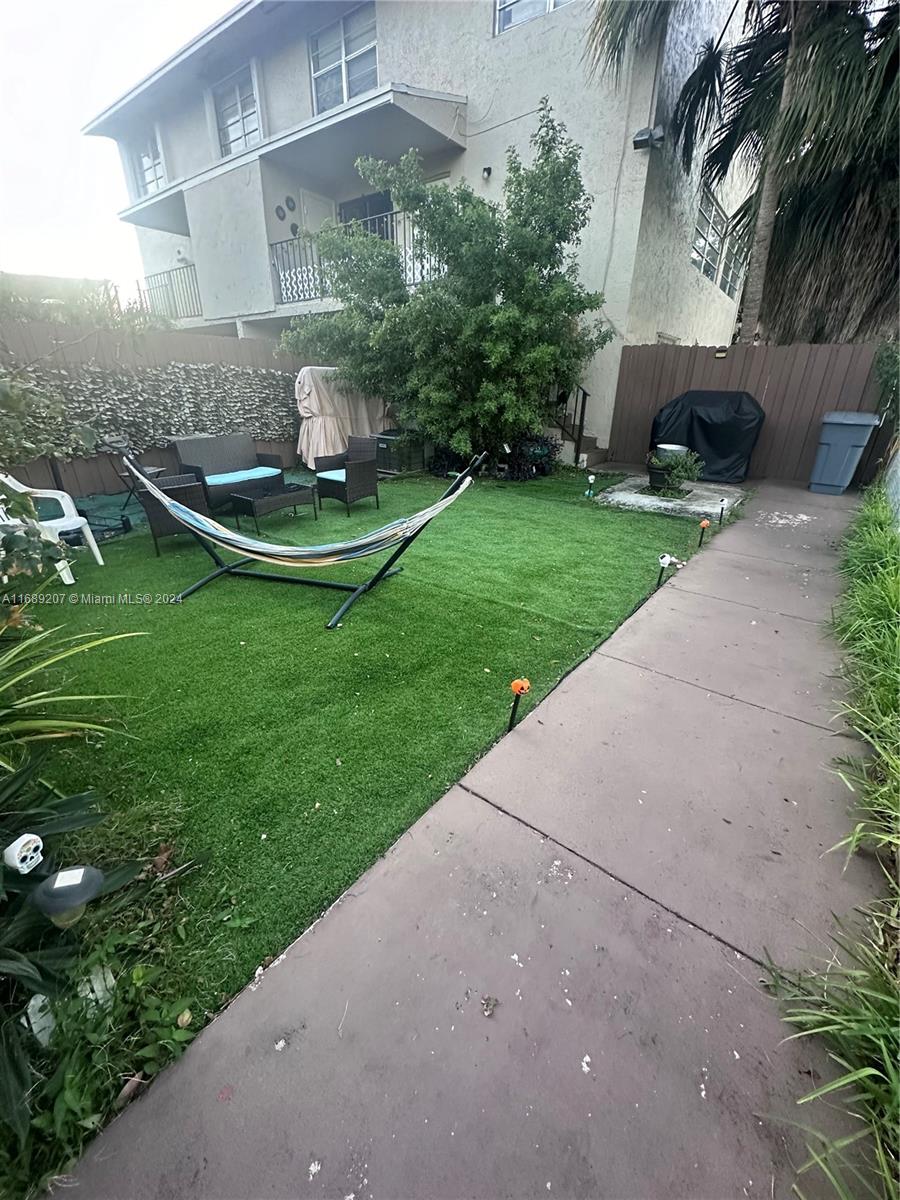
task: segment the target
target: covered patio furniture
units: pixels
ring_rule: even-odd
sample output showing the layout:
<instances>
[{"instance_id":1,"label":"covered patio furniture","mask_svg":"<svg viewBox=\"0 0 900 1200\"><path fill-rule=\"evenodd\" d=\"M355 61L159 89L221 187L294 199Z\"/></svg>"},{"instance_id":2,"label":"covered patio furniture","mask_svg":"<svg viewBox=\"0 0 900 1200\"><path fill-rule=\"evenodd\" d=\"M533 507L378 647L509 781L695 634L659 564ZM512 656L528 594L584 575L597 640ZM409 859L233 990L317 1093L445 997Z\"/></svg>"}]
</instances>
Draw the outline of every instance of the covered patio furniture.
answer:
<instances>
[{"instance_id":1,"label":"covered patio furniture","mask_svg":"<svg viewBox=\"0 0 900 1200\"><path fill-rule=\"evenodd\" d=\"M99 565L104 565L104 561L87 519L78 512L73 498L66 492L54 489L36 489L27 487L8 474L0 473L0 486L12 492L29 495L38 513L38 522L41 527L51 533L54 539L58 539L61 534L78 533ZM42 500L51 502L42 506L37 503Z\"/></svg>"},{"instance_id":2,"label":"covered patio furniture","mask_svg":"<svg viewBox=\"0 0 900 1200\"><path fill-rule=\"evenodd\" d=\"M355 391L338 381L336 367L305 367L298 374L295 385L297 406L301 419L297 449L301 460L311 468L319 458L337 455L346 451L351 435L365 437L390 427L384 400Z\"/></svg>"},{"instance_id":3,"label":"covered patio furniture","mask_svg":"<svg viewBox=\"0 0 900 1200\"><path fill-rule=\"evenodd\" d=\"M170 512L148 489L138 475L130 475L135 484L137 497L146 515L154 545L156 556L160 557L159 538L185 532L184 525L174 517ZM170 498L203 515L208 515L209 511L203 483L191 474L182 474L157 480L157 486ZM141 467L147 479L154 479L146 467Z\"/></svg>"},{"instance_id":4,"label":"covered patio furniture","mask_svg":"<svg viewBox=\"0 0 900 1200\"><path fill-rule=\"evenodd\" d=\"M230 495L237 491L261 494L270 491L284 491L283 465L280 456L257 452L253 439L247 433L210 437L196 436L173 439L182 472L192 474L204 485L210 510L227 503Z\"/></svg>"},{"instance_id":5,"label":"covered patio furniture","mask_svg":"<svg viewBox=\"0 0 900 1200\"><path fill-rule=\"evenodd\" d=\"M348 440L348 449L342 454L319 457L315 458L316 482L321 510L323 497L333 498L345 503L348 517L351 505L362 498L375 496L376 506L380 508L376 454L377 450L375 439L350 436Z\"/></svg>"}]
</instances>

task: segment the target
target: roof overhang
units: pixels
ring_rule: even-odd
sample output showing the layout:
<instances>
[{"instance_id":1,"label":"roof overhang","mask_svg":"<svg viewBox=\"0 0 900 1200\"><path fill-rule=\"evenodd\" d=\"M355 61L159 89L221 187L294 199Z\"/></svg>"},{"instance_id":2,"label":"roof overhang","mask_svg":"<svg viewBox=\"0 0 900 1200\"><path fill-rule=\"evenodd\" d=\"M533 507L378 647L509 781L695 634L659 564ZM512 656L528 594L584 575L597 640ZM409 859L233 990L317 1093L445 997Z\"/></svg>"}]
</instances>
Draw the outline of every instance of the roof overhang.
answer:
<instances>
[{"instance_id":1,"label":"roof overhang","mask_svg":"<svg viewBox=\"0 0 900 1200\"><path fill-rule=\"evenodd\" d=\"M274 162L302 173L307 185L327 196L334 195L352 179L358 179L354 164L361 155L371 155L393 162L412 147L425 158L461 152L466 146L466 97L430 91L403 84L388 84L373 92L302 123L238 155L234 155L189 178L182 179L118 213L121 219L134 224L185 235L189 234L184 191L251 161Z\"/></svg>"}]
</instances>

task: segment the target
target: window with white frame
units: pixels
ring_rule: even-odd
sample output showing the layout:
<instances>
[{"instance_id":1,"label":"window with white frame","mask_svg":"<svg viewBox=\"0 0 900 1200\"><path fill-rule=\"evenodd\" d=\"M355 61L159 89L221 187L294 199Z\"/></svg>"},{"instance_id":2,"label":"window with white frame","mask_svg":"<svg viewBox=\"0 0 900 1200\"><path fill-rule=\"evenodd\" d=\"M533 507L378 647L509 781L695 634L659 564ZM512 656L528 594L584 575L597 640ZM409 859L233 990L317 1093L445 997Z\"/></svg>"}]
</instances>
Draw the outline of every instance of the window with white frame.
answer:
<instances>
[{"instance_id":1,"label":"window with white frame","mask_svg":"<svg viewBox=\"0 0 900 1200\"><path fill-rule=\"evenodd\" d=\"M699 271L731 298L735 298L738 294L746 267L748 255L746 240L728 229L729 222L726 213L709 188L704 186L701 196L691 252L691 260Z\"/></svg>"},{"instance_id":2,"label":"window with white frame","mask_svg":"<svg viewBox=\"0 0 900 1200\"><path fill-rule=\"evenodd\" d=\"M131 151L132 167L137 191L140 196L146 196L161 190L166 184L165 172L156 132L152 131L140 142L134 145Z\"/></svg>"},{"instance_id":3,"label":"window with white frame","mask_svg":"<svg viewBox=\"0 0 900 1200\"><path fill-rule=\"evenodd\" d=\"M258 105L251 68L247 66L218 84L212 91L220 153L224 157L237 153L261 141Z\"/></svg>"},{"instance_id":4,"label":"window with white frame","mask_svg":"<svg viewBox=\"0 0 900 1200\"><path fill-rule=\"evenodd\" d=\"M496 0L496 33L501 33L514 26L559 8L571 2L571 0Z\"/></svg>"},{"instance_id":5,"label":"window with white frame","mask_svg":"<svg viewBox=\"0 0 900 1200\"><path fill-rule=\"evenodd\" d=\"M732 299L737 298L741 288L749 257L747 238L730 232L726 240L719 283L720 288Z\"/></svg>"},{"instance_id":6,"label":"window with white frame","mask_svg":"<svg viewBox=\"0 0 900 1200\"><path fill-rule=\"evenodd\" d=\"M315 110L318 114L324 112L378 86L375 3L367 3L310 37L310 51Z\"/></svg>"}]
</instances>

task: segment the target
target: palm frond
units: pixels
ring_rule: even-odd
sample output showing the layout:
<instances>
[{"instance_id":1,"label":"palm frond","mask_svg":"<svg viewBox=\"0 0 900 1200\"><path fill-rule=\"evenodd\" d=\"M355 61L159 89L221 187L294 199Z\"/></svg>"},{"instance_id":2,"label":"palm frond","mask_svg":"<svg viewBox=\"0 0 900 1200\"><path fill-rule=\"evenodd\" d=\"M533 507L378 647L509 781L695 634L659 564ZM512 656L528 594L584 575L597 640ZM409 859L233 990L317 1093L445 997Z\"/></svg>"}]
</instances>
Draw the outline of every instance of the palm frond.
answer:
<instances>
[{"instance_id":1,"label":"palm frond","mask_svg":"<svg viewBox=\"0 0 900 1200\"><path fill-rule=\"evenodd\" d=\"M599 0L589 28L585 55L593 72L609 71L618 80L624 60L629 49L645 46L654 40L663 30L670 12L682 0Z\"/></svg>"},{"instance_id":2,"label":"palm frond","mask_svg":"<svg viewBox=\"0 0 900 1200\"><path fill-rule=\"evenodd\" d=\"M682 167L687 174L691 171L696 147L705 141L713 122L720 116L726 51L710 37L699 53L694 70L683 85L673 113L672 126L674 145L677 150L680 144Z\"/></svg>"}]
</instances>

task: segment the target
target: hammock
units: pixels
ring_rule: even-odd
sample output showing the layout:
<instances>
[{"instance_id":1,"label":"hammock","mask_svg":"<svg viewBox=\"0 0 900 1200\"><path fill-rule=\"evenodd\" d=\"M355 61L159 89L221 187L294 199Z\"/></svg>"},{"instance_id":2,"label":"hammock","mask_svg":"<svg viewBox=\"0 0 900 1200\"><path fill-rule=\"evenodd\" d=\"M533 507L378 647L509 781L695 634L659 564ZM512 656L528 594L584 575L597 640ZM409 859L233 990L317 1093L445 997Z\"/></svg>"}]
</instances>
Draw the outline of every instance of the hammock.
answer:
<instances>
[{"instance_id":1,"label":"hammock","mask_svg":"<svg viewBox=\"0 0 900 1200\"><path fill-rule=\"evenodd\" d=\"M206 584L226 574L349 591L351 595L325 627L333 629L357 598L400 569L392 566L423 529L472 484L474 471L480 467L486 457L483 453L472 460L466 470L457 477L439 500L412 516L400 518L356 539L310 547L293 546L267 542L235 531L175 500L145 475L139 466L127 456L122 458L125 466L170 515L192 533L216 564L216 570L180 593L177 599L182 600ZM252 561L288 567L328 566L351 561L393 549L394 553L372 578L360 585L286 576L245 569L244 564ZM236 562L227 565L213 547L219 548L244 556Z\"/></svg>"}]
</instances>

